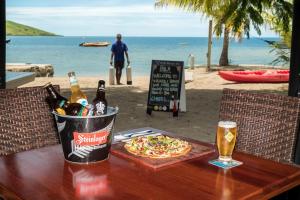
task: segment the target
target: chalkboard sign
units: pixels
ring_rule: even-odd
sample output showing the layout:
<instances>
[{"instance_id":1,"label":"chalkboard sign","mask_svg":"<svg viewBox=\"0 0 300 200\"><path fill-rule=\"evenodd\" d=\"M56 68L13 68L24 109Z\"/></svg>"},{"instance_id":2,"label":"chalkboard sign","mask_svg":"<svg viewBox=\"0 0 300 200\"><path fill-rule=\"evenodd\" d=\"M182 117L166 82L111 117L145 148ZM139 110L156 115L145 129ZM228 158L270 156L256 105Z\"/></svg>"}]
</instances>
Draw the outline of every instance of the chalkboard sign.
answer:
<instances>
[{"instance_id":1,"label":"chalkboard sign","mask_svg":"<svg viewBox=\"0 0 300 200\"><path fill-rule=\"evenodd\" d=\"M170 111L170 103L172 95L174 95L175 99L180 100L180 95L182 80L183 67L184 63L181 61L172 61L152 60L151 73L149 89L148 97L147 112L149 115L153 111L163 111L167 112Z\"/></svg>"}]
</instances>

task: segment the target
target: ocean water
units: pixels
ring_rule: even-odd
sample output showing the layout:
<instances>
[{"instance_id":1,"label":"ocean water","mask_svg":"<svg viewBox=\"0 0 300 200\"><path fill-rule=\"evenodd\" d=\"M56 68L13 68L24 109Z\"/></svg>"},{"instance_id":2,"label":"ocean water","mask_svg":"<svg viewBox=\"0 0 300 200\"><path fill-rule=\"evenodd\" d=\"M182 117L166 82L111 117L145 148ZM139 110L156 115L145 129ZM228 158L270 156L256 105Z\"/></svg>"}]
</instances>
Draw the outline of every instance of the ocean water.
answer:
<instances>
[{"instance_id":1,"label":"ocean water","mask_svg":"<svg viewBox=\"0 0 300 200\"><path fill-rule=\"evenodd\" d=\"M84 42L107 41L111 43L115 42L115 37L40 37L18 36L8 37L11 41L7 46L6 62L11 63L33 63L52 64L54 68L55 72L54 76L67 76L68 71L75 71L78 76L101 76L108 75L111 45L107 47L100 47L96 48L86 47L80 47L79 44ZM133 70L133 75L149 75L151 67L151 61L155 59L184 61L185 65L188 65L188 58L190 54L194 54L196 64L206 64L206 58L208 39L204 37L124 37L123 40L127 45L129 50L128 52ZM229 50L229 58L231 64L261 64L268 65L274 60L276 56L270 52L271 48L260 38L253 38L249 39L243 39L241 43L231 40ZM217 65L222 48L222 38L218 39L214 37L212 45L212 63ZM275 38L265 38L263 39L279 40Z\"/></svg>"}]
</instances>

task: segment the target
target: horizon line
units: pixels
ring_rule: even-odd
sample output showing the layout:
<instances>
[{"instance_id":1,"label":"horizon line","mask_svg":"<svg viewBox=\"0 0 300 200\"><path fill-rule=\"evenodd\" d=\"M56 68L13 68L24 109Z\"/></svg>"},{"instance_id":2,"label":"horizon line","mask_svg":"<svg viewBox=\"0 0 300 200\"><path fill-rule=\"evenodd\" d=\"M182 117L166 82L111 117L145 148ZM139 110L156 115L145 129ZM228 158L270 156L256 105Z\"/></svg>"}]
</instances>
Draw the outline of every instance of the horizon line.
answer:
<instances>
[{"instance_id":1,"label":"horizon line","mask_svg":"<svg viewBox=\"0 0 300 200\"><path fill-rule=\"evenodd\" d=\"M39 35L41 36L35 35L6 35L6 37L117 37L114 35L59 35L47 36ZM208 38L208 36L160 36L154 35L150 36L144 35L131 35L127 36L123 34L122 35L123 38L136 37L148 37L165 38ZM253 37L249 37L249 39L254 38L280 38L280 36L251 36ZM223 38L222 36L218 37L216 36L211 37L214 39L218 39ZM248 39L247 37L243 37L242 39ZM234 37L232 37L229 39L234 39Z\"/></svg>"}]
</instances>

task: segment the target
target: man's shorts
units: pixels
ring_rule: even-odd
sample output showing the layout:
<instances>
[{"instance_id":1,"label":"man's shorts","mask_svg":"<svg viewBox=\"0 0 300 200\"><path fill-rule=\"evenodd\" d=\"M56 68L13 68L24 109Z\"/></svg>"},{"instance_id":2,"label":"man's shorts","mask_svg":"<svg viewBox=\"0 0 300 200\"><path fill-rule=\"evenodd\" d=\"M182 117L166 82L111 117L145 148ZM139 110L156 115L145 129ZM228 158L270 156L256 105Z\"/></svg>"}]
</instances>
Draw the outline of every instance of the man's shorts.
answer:
<instances>
[{"instance_id":1,"label":"man's shorts","mask_svg":"<svg viewBox=\"0 0 300 200\"><path fill-rule=\"evenodd\" d=\"M124 67L124 61L115 61L114 63L114 67L117 69L123 69Z\"/></svg>"}]
</instances>

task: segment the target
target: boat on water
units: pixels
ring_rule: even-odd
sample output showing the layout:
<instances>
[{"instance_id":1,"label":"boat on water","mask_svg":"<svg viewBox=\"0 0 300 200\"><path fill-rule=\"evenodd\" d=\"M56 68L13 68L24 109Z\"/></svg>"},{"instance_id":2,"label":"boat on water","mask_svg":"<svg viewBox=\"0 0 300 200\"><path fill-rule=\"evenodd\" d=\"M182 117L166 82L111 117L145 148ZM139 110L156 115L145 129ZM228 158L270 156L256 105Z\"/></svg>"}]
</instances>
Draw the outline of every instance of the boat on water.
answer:
<instances>
[{"instance_id":1,"label":"boat on water","mask_svg":"<svg viewBox=\"0 0 300 200\"><path fill-rule=\"evenodd\" d=\"M189 44L185 42L181 42L183 43L178 43L179 45L186 46Z\"/></svg>"},{"instance_id":2,"label":"boat on water","mask_svg":"<svg viewBox=\"0 0 300 200\"><path fill-rule=\"evenodd\" d=\"M219 71L219 76L226 80L231 81L245 83L284 83L289 81L289 70L258 70L252 71L246 70L244 71Z\"/></svg>"},{"instance_id":3,"label":"boat on water","mask_svg":"<svg viewBox=\"0 0 300 200\"><path fill-rule=\"evenodd\" d=\"M6 43L10 43L11 41L11 39L7 39L6 42Z\"/></svg>"},{"instance_id":4,"label":"boat on water","mask_svg":"<svg viewBox=\"0 0 300 200\"><path fill-rule=\"evenodd\" d=\"M108 42L84 42L80 44L79 45L79 46L88 47L106 47L111 44Z\"/></svg>"}]
</instances>

